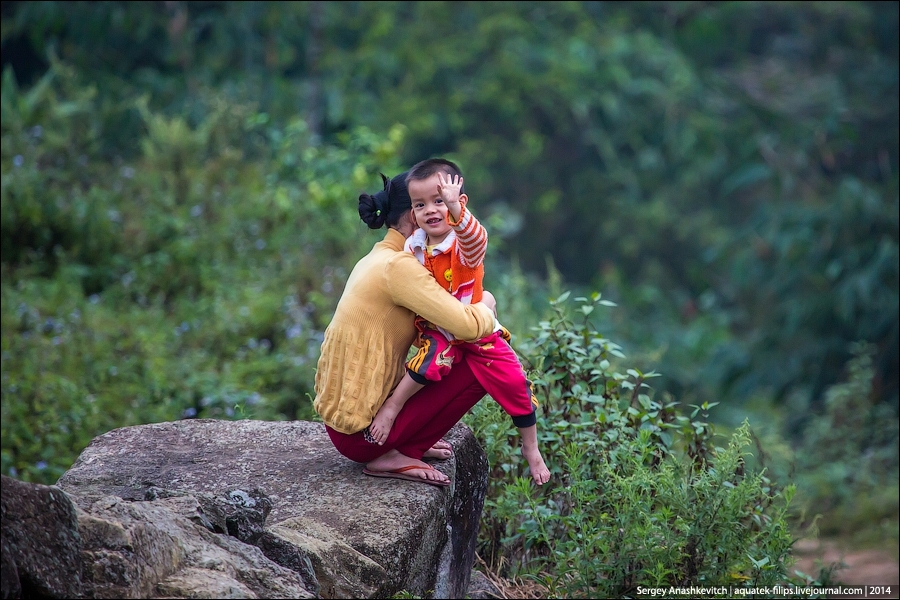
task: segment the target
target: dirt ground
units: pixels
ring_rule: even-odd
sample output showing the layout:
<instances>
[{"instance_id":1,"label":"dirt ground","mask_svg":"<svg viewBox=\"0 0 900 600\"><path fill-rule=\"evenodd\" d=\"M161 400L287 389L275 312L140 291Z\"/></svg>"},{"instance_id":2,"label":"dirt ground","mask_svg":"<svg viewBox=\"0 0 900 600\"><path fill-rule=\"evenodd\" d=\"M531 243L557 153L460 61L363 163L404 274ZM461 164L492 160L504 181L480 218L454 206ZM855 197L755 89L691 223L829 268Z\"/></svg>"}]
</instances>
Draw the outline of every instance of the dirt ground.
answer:
<instances>
[{"instance_id":1,"label":"dirt ground","mask_svg":"<svg viewBox=\"0 0 900 600\"><path fill-rule=\"evenodd\" d=\"M794 556L798 559L793 568L813 576L819 573L819 564L843 563L848 566L835 572L834 581L848 585L887 585L896 586L900 585L900 567L896 554L883 550L874 549L860 550L841 550L835 540L800 540L794 547Z\"/></svg>"}]
</instances>

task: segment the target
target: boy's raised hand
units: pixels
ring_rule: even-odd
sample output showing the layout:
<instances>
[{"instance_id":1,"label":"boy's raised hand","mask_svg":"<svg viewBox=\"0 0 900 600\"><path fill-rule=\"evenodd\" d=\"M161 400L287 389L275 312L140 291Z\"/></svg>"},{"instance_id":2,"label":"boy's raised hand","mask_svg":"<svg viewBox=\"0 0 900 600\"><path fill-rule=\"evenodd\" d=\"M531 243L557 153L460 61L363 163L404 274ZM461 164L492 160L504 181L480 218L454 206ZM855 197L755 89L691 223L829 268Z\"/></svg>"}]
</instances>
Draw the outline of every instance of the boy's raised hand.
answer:
<instances>
[{"instance_id":1,"label":"boy's raised hand","mask_svg":"<svg viewBox=\"0 0 900 600\"><path fill-rule=\"evenodd\" d=\"M439 180L438 191L441 196L442 200L447 207L454 221L458 221L460 217L462 208L461 200L464 200L464 196L461 197L460 191L463 184L463 178L459 176L447 174L439 172Z\"/></svg>"}]
</instances>

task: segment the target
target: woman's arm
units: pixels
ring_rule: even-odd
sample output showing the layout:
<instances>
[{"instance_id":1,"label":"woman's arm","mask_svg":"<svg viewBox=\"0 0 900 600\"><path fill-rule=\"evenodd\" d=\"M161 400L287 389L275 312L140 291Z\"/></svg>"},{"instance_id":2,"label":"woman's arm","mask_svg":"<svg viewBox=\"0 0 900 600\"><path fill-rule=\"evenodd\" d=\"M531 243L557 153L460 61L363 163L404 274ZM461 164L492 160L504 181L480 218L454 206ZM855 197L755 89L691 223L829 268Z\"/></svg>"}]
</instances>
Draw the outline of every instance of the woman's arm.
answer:
<instances>
[{"instance_id":1,"label":"woman's arm","mask_svg":"<svg viewBox=\"0 0 900 600\"><path fill-rule=\"evenodd\" d=\"M458 339L469 341L475 341L490 334L494 329L494 314L490 307L481 303L469 305L461 303L438 284L425 267L420 264L412 254L400 252L388 261L385 274L388 289L395 304L406 308L449 332Z\"/></svg>"}]
</instances>

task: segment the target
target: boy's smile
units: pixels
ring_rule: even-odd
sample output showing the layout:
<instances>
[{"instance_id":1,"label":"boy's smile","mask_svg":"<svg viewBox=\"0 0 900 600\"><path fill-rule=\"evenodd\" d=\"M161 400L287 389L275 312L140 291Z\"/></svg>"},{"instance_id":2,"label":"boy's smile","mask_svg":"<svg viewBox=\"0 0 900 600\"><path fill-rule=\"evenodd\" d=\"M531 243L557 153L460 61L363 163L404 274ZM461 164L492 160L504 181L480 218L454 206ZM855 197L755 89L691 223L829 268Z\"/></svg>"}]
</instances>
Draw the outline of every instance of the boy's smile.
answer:
<instances>
[{"instance_id":1,"label":"boy's smile","mask_svg":"<svg viewBox=\"0 0 900 600\"><path fill-rule=\"evenodd\" d=\"M418 226L426 232L428 245L440 244L447 236L452 229L447 221L448 209L441 197L439 190L440 179L437 173L424 180L413 180L408 183L408 189L410 196L414 215Z\"/></svg>"}]
</instances>

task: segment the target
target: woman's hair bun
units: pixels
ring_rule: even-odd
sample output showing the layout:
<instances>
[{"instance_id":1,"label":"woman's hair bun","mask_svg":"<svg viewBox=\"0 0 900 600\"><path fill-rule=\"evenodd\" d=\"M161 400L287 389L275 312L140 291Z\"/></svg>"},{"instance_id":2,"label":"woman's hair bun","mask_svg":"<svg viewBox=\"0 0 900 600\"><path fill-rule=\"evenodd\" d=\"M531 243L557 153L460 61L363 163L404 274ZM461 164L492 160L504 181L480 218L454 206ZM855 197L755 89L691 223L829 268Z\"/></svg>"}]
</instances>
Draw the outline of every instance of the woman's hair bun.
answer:
<instances>
[{"instance_id":1,"label":"woman's hair bun","mask_svg":"<svg viewBox=\"0 0 900 600\"><path fill-rule=\"evenodd\" d=\"M358 210L360 217L367 226L372 229L379 229L385 224L392 205L390 197L393 185L391 180L386 177L383 173L379 173L383 181L384 189L378 192L374 195L362 194L359 197L359 203Z\"/></svg>"},{"instance_id":2,"label":"woman's hair bun","mask_svg":"<svg viewBox=\"0 0 900 600\"><path fill-rule=\"evenodd\" d=\"M384 194L383 190L374 196L364 193L359 196L358 212L361 219L370 229L379 229L384 225L386 220L388 211L383 209L383 202L379 202L377 198L378 194Z\"/></svg>"}]
</instances>

